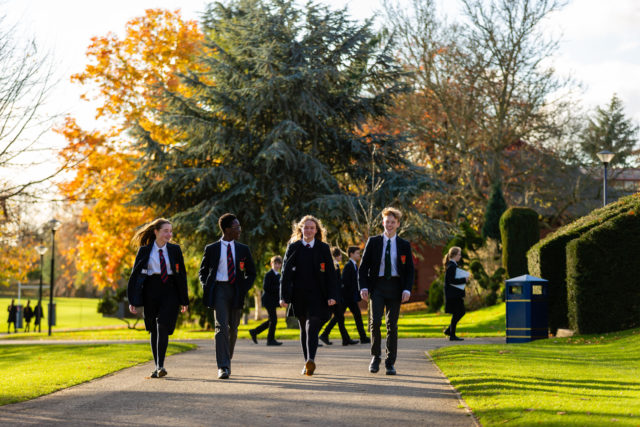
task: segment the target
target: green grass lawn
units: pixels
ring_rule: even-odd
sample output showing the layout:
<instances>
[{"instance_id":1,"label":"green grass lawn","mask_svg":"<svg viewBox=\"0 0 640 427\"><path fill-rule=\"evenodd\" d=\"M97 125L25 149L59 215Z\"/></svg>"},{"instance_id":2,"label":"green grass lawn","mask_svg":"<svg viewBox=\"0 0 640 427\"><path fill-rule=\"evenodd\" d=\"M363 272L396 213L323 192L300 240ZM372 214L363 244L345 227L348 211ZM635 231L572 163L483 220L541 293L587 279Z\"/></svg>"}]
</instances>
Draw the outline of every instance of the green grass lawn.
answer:
<instances>
[{"instance_id":1,"label":"green grass lawn","mask_svg":"<svg viewBox=\"0 0 640 427\"><path fill-rule=\"evenodd\" d=\"M495 306L486 308L469 313L462 319L458 327L459 335L463 336L504 336L505 320L505 308L503 303ZM427 313L425 310L402 312L399 321L399 334L400 338L443 337L442 331L450 321L450 315ZM126 340L147 339L148 335L141 321L136 329L112 329L90 330L67 332L54 331L51 339L64 340ZM176 330L170 339L209 339L213 337L213 331L205 331L188 325ZM298 329L287 329L284 318L279 318L276 334L277 339L296 339L300 336ZM46 332L41 333L25 333L5 335L1 339L48 339ZM247 325L241 324L239 328L239 338L250 339L248 330L254 328L263 321L250 320ZM346 315L346 326L351 338L358 339L358 334L352 316ZM340 341L340 334L337 325L332 331L330 338L335 341ZM258 337L262 341L266 340L266 330ZM363 316L366 328L367 316ZM384 325L382 331L384 337L385 331ZM118 325L122 325L121 320Z\"/></svg>"},{"instance_id":2,"label":"green grass lawn","mask_svg":"<svg viewBox=\"0 0 640 427\"><path fill-rule=\"evenodd\" d=\"M123 321L115 318L104 317L96 311L99 299L95 298L54 298L57 314L56 324L52 330L100 327L121 327L126 325ZM0 332L7 333L7 321L8 315L7 308L10 304L12 298L0 298L0 313L4 313L2 316L0 326ZM48 298L42 302L45 316L41 325L44 332L48 327ZM37 299L31 299L31 306L34 307L37 303ZM25 306L27 301L23 298L20 303ZM34 319L31 319L31 329L33 330Z\"/></svg>"},{"instance_id":3,"label":"green grass lawn","mask_svg":"<svg viewBox=\"0 0 640 427\"><path fill-rule=\"evenodd\" d=\"M149 346L145 344L91 345L59 345L10 345L0 346L0 405L24 401L100 377L127 367L152 360L152 355ZM170 343L167 353L169 355L193 349L195 345L180 343Z\"/></svg>"},{"instance_id":4,"label":"green grass lawn","mask_svg":"<svg viewBox=\"0 0 640 427\"><path fill-rule=\"evenodd\" d=\"M484 426L505 425L527 426L536 424L564 426L601 426L605 425L640 426L640 328L624 332L580 337L542 340L521 344L455 346L436 350L431 353L434 360L468 404Z\"/></svg>"}]
</instances>

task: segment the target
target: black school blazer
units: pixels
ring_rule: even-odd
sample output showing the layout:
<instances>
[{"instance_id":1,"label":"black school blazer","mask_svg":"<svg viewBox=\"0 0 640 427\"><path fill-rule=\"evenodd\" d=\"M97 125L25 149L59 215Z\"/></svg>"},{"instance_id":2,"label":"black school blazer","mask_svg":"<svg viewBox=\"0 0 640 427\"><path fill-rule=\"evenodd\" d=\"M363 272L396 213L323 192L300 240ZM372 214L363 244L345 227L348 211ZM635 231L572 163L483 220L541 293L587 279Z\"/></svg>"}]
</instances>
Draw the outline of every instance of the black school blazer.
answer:
<instances>
[{"instance_id":1,"label":"black school blazer","mask_svg":"<svg viewBox=\"0 0 640 427\"><path fill-rule=\"evenodd\" d=\"M235 256L234 260L236 275L236 281L233 308L240 309L244 306L244 302L246 294L253 285L256 275L255 265L249 248L247 245L234 241L235 249ZM203 301L206 307L211 308L215 307L214 292L217 270L219 263L221 251L221 242L217 241L205 247L204 253L199 272L199 278L203 291Z\"/></svg>"},{"instance_id":2,"label":"black school blazer","mask_svg":"<svg viewBox=\"0 0 640 427\"><path fill-rule=\"evenodd\" d=\"M313 261L315 277L325 301L332 299L339 302L337 278L333 259L331 255L329 245L323 242L316 240L313 249ZM296 273L295 268L297 265L297 255L303 247L301 239L288 245L283 262L282 272L280 282L280 299L287 303L291 303L294 282Z\"/></svg>"},{"instance_id":3,"label":"black school blazer","mask_svg":"<svg viewBox=\"0 0 640 427\"><path fill-rule=\"evenodd\" d=\"M379 274L380 265L383 252L383 246L384 242L383 235L378 235L369 238L365 246L363 255L358 274L359 290L368 289L370 292L375 289L375 284ZM410 292L413 286L415 272L412 254L411 246L409 242L396 235L397 259L396 263L400 279L402 289Z\"/></svg>"},{"instance_id":4,"label":"black school blazer","mask_svg":"<svg viewBox=\"0 0 640 427\"><path fill-rule=\"evenodd\" d=\"M280 275L277 275L273 269L270 269L265 275L263 282L263 293L261 299L263 307L267 308L276 307L276 309L279 305L279 295L280 279Z\"/></svg>"},{"instance_id":5,"label":"black school blazer","mask_svg":"<svg viewBox=\"0 0 640 427\"><path fill-rule=\"evenodd\" d=\"M457 266L455 262L451 260L447 262L445 274L444 284L445 297L446 299L461 298L465 298L465 290L457 288L452 284L460 285L458 284L465 284L466 282L464 278L460 278L456 279L455 277Z\"/></svg>"},{"instance_id":6,"label":"black school blazer","mask_svg":"<svg viewBox=\"0 0 640 427\"><path fill-rule=\"evenodd\" d=\"M146 278L142 273L142 270L147 268L153 243L139 248L135 259L133 268L128 282L127 291L127 297L131 305L136 306L143 306L144 302L142 300L140 292L136 292L136 288L139 283L143 283ZM168 243L166 245L170 263L170 267L173 272L174 282L178 292L178 296L180 305L189 306L187 279L183 256L180 246L176 244Z\"/></svg>"},{"instance_id":7,"label":"black school blazer","mask_svg":"<svg viewBox=\"0 0 640 427\"><path fill-rule=\"evenodd\" d=\"M350 259L343 268L341 280L342 280L342 296L345 304L353 302L359 302L361 299L358 288L358 273L355 266Z\"/></svg>"}]
</instances>

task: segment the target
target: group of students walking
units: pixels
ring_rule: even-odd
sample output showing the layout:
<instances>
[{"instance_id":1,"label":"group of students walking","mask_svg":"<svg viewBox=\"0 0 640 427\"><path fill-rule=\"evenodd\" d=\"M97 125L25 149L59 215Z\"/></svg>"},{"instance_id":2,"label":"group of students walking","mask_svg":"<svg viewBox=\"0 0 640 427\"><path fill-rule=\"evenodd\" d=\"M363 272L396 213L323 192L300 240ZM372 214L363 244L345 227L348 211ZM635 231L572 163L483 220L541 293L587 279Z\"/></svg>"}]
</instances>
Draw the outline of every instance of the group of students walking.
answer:
<instances>
[{"instance_id":1,"label":"group of students walking","mask_svg":"<svg viewBox=\"0 0 640 427\"><path fill-rule=\"evenodd\" d=\"M349 260L340 275L338 251L332 252L326 241L326 232L320 220L308 214L295 224L283 259L277 256L271 259L271 269L264 277L263 305L267 310L270 319L249 332L252 339L257 344L257 335L268 328L267 345L281 345L275 338L276 310L278 306L287 308L288 314L298 319L304 363L301 374L311 376L316 371L316 355L320 340L330 345L328 338L332 327L339 324L343 346L359 342L350 338L344 326L344 313L348 307L354 317L362 343L371 343L370 373L379 372L382 356L380 327L385 313L387 334L384 364L387 375L396 375L395 364L397 356L398 322L401 304L409 300L414 280L414 262L410 243L396 235L403 214L399 210L389 207L382 211L384 233L368 238L359 267L360 250L357 246L348 248ZM133 240L139 247L128 285L129 308L134 314L143 306L146 329L151 333L151 345L156 367L150 376L155 378L167 375L164 362L169 336L173 333L179 310L186 311L188 306L187 283L183 257L179 246L171 243L172 227L167 219L158 219L138 230ZM221 216L218 223L223 235L220 240L206 246L199 271L199 279L203 289L203 303L214 311L215 329L215 348L219 379L227 379L231 374L231 365L245 298L256 277L255 264L248 246L238 242L242 227L236 215L228 213ZM362 299L370 303L369 328L371 339L366 336L358 303ZM449 328L451 339L455 336L455 325ZM319 331L332 316L323 333Z\"/></svg>"},{"instance_id":2,"label":"group of students walking","mask_svg":"<svg viewBox=\"0 0 640 427\"><path fill-rule=\"evenodd\" d=\"M41 332L41 321L43 317L42 309L40 304L37 304L35 308L32 308L30 304L30 300L28 300L26 305L23 309L22 313L22 317L24 324L24 332L30 332L30 327L31 319L35 319L34 326L34 331ZM18 333L18 307L12 298L10 305L7 308L8 313L7 326L7 333L11 333L11 324L13 324L14 332Z\"/></svg>"}]
</instances>

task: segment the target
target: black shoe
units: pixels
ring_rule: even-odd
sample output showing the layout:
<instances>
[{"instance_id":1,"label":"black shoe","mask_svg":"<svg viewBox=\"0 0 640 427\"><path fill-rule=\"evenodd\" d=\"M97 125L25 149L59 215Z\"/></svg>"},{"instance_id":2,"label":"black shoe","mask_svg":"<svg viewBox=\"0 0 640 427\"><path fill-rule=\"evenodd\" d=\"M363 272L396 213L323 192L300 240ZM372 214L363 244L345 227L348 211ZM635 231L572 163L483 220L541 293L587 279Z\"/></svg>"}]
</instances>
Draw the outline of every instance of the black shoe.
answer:
<instances>
[{"instance_id":1,"label":"black shoe","mask_svg":"<svg viewBox=\"0 0 640 427\"><path fill-rule=\"evenodd\" d=\"M218 379L228 379L230 374L229 369L227 368L221 368L219 369L218 370Z\"/></svg>"},{"instance_id":2,"label":"black shoe","mask_svg":"<svg viewBox=\"0 0 640 427\"><path fill-rule=\"evenodd\" d=\"M449 340L452 341L463 341L464 339L454 335L453 335L449 337Z\"/></svg>"},{"instance_id":3,"label":"black shoe","mask_svg":"<svg viewBox=\"0 0 640 427\"><path fill-rule=\"evenodd\" d=\"M321 335L319 336L319 340L323 342L323 343L327 345L331 345L334 344L330 341L329 340L327 336Z\"/></svg>"},{"instance_id":4,"label":"black shoe","mask_svg":"<svg viewBox=\"0 0 640 427\"><path fill-rule=\"evenodd\" d=\"M158 378L158 371L157 369L155 370L151 373L150 378Z\"/></svg>"},{"instance_id":5,"label":"black shoe","mask_svg":"<svg viewBox=\"0 0 640 427\"><path fill-rule=\"evenodd\" d=\"M393 365L386 365L386 375L396 375L396 371Z\"/></svg>"},{"instance_id":6,"label":"black shoe","mask_svg":"<svg viewBox=\"0 0 640 427\"><path fill-rule=\"evenodd\" d=\"M319 342L318 345L318 347L323 347L323 344Z\"/></svg>"},{"instance_id":7,"label":"black shoe","mask_svg":"<svg viewBox=\"0 0 640 427\"><path fill-rule=\"evenodd\" d=\"M167 373L166 369L162 367L157 372L158 377L161 378L167 375Z\"/></svg>"},{"instance_id":8,"label":"black shoe","mask_svg":"<svg viewBox=\"0 0 640 427\"><path fill-rule=\"evenodd\" d=\"M377 373L379 370L379 366L381 361L380 357L374 356L373 356L371 360L369 368L369 372L373 373Z\"/></svg>"},{"instance_id":9,"label":"black shoe","mask_svg":"<svg viewBox=\"0 0 640 427\"><path fill-rule=\"evenodd\" d=\"M447 328L443 330L444 335L449 336L450 336L450 329L448 326Z\"/></svg>"},{"instance_id":10,"label":"black shoe","mask_svg":"<svg viewBox=\"0 0 640 427\"><path fill-rule=\"evenodd\" d=\"M371 342L370 338L365 336L366 337L361 338L360 341L361 344L369 344Z\"/></svg>"},{"instance_id":11,"label":"black shoe","mask_svg":"<svg viewBox=\"0 0 640 427\"><path fill-rule=\"evenodd\" d=\"M342 345L345 346L358 344L360 342L357 340L350 339L346 341L344 341L343 340Z\"/></svg>"},{"instance_id":12,"label":"black shoe","mask_svg":"<svg viewBox=\"0 0 640 427\"><path fill-rule=\"evenodd\" d=\"M256 334L255 330L251 329L250 328L249 333L254 344L258 344L257 338L257 334Z\"/></svg>"},{"instance_id":13,"label":"black shoe","mask_svg":"<svg viewBox=\"0 0 640 427\"><path fill-rule=\"evenodd\" d=\"M282 345L282 342L279 342L275 340L271 341L269 341L265 344L268 346L278 346Z\"/></svg>"}]
</instances>

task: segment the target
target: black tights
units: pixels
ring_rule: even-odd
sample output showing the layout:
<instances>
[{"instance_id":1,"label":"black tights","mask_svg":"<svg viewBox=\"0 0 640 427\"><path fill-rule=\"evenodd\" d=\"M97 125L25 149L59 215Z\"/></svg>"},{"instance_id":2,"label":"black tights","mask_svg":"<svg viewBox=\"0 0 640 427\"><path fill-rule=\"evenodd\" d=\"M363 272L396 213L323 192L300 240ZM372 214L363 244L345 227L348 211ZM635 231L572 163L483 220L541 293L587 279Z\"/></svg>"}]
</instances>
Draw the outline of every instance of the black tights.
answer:
<instances>
[{"instance_id":1,"label":"black tights","mask_svg":"<svg viewBox=\"0 0 640 427\"><path fill-rule=\"evenodd\" d=\"M151 331L150 336L150 342L153 355L157 370L164 367L164 361L168 345L168 333L167 326L159 323L157 323L157 328L155 331Z\"/></svg>"},{"instance_id":2,"label":"black tights","mask_svg":"<svg viewBox=\"0 0 640 427\"><path fill-rule=\"evenodd\" d=\"M457 324L465 314L465 311L460 311L453 314L451 320L450 324L448 328L451 336L456 336L456 328Z\"/></svg>"},{"instance_id":3,"label":"black tights","mask_svg":"<svg viewBox=\"0 0 640 427\"><path fill-rule=\"evenodd\" d=\"M305 361L314 360L317 351L318 343L318 338L322 323L319 317L312 316L307 318L306 316L299 316L298 318L300 329L300 339L304 355Z\"/></svg>"}]
</instances>

